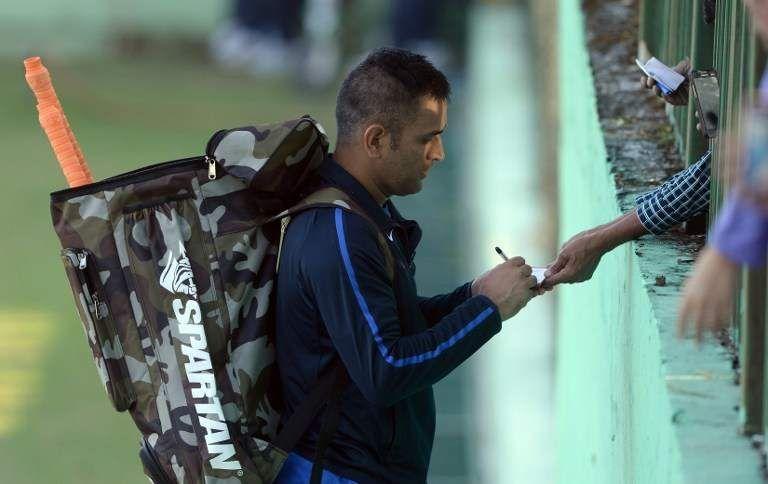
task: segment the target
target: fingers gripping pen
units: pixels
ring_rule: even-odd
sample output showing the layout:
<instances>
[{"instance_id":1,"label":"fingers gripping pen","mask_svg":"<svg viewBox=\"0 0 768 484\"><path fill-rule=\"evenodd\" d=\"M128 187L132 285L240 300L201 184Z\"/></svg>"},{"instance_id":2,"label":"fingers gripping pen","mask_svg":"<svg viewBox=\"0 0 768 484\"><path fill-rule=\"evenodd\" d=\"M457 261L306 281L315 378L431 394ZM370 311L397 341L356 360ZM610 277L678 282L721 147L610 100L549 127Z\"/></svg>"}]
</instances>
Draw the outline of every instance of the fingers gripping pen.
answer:
<instances>
[{"instance_id":1,"label":"fingers gripping pen","mask_svg":"<svg viewBox=\"0 0 768 484\"><path fill-rule=\"evenodd\" d=\"M536 279L538 286L544 281L545 277L546 267L532 267L532 274ZM505 262L509 260L505 253L498 246L494 247L495 251Z\"/></svg>"}]
</instances>

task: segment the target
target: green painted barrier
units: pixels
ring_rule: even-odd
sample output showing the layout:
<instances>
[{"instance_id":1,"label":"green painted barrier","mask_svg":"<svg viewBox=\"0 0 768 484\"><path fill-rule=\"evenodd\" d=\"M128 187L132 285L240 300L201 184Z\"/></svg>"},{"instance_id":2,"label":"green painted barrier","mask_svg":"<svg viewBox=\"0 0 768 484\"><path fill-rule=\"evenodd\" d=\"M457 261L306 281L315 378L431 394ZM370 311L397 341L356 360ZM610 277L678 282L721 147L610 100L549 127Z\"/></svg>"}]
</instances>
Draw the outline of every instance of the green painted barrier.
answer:
<instances>
[{"instance_id":1,"label":"green painted barrier","mask_svg":"<svg viewBox=\"0 0 768 484\"><path fill-rule=\"evenodd\" d=\"M647 294L628 244L605 256L592 282L560 288L557 355L557 391L559 483L612 483L629 482L666 483L681 482L677 449L669 423L670 409L660 372L659 339ZM615 218L619 212L613 178L605 161L607 156L596 108L596 99L582 28L582 14L575 0L560 2L560 72L566 74L561 77L560 204L560 232L564 237ZM641 445L644 440L652 441L654 445Z\"/></svg>"}]
</instances>

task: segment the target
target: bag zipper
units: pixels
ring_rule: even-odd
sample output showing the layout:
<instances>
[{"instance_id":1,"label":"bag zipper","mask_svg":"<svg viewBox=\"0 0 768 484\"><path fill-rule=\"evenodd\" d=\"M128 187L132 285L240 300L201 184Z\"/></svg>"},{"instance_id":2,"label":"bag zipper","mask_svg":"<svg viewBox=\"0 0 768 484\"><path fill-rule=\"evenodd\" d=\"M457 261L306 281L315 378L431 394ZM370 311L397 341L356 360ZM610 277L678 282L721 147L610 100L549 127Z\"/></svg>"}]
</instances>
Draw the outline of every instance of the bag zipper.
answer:
<instances>
[{"instance_id":1,"label":"bag zipper","mask_svg":"<svg viewBox=\"0 0 768 484\"><path fill-rule=\"evenodd\" d=\"M114 338L122 346L107 298L102 299L99 271L95 264L93 255L89 250L80 248L64 248L62 253L76 274L87 307L83 308L90 316L93 321L93 330L96 336L95 345L100 346L105 339ZM127 410L136 399L136 394L130 379L130 374L123 354L114 374L109 366L105 364L112 386L112 391L108 393L116 410L121 411ZM99 358L104 359L103 350L98 348Z\"/></svg>"},{"instance_id":2,"label":"bag zipper","mask_svg":"<svg viewBox=\"0 0 768 484\"><path fill-rule=\"evenodd\" d=\"M208 172L208 180L215 180L217 177L217 170L216 163L217 161L215 157L208 155L207 154L204 158L205 163L207 164Z\"/></svg>"},{"instance_id":3,"label":"bag zipper","mask_svg":"<svg viewBox=\"0 0 768 484\"><path fill-rule=\"evenodd\" d=\"M280 219L280 231L278 247L276 266L275 270L276 274L279 272L280 259L286 230L289 223L290 223L291 218L290 214Z\"/></svg>"},{"instance_id":4,"label":"bag zipper","mask_svg":"<svg viewBox=\"0 0 768 484\"><path fill-rule=\"evenodd\" d=\"M89 287L89 290L93 304L94 308L94 313L97 319L102 319L102 316L100 308L100 301L99 294L98 290L94 287L93 288ZM79 261L78 268L82 271L88 270L88 253L84 251L77 254Z\"/></svg>"},{"instance_id":5,"label":"bag zipper","mask_svg":"<svg viewBox=\"0 0 768 484\"><path fill-rule=\"evenodd\" d=\"M205 155L187 158L160 163L144 167L121 174L84 186L61 190L51 193L51 201L55 203L65 201L75 197L90 194L155 178L159 175L174 173L188 170L207 169L210 177L211 172L211 163ZM215 166L213 172L214 176L216 172ZM212 158L215 165L216 160Z\"/></svg>"},{"instance_id":6,"label":"bag zipper","mask_svg":"<svg viewBox=\"0 0 768 484\"><path fill-rule=\"evenodd\" d=\"M93 312L95 317L100 320L104 319L108 314L104 314L100 307L101 305L101 299L96 284L90 280L94 277L93 265L89 265L90 254L87 250L79 249L64 249L63 252L72 264L77 270L75 271L81 285L85 290L83 291L87 303L93 307ZM98 278L98 272L94 275Z\"/></svg>"},{"instance_id":7,"label":"bag zipper","mask_svg":"<svg viewBox=\"0 0 768 484\"><path fill-rule=\"evenodd\" d=\"M153 178L162 172L172 173L178 171L182 171L187 168L194 168L194 165L203 161L204 167L208 169L208 176L210 180L216 179L217 175L216 165L218 160L213 156L215 149L224 137L231 132L249 128L247 127L227 129L217 131L209 140L206 146L205 155L186 158L154 164L111 177L100 181L79 187L61 190L51 193L51 202L62 202L74 197L89 194L138 182ZM308 115L305 115L298 119L294 127L303 121L308 121L317 126L317 122Z\"/></svg>"}]
</instances>

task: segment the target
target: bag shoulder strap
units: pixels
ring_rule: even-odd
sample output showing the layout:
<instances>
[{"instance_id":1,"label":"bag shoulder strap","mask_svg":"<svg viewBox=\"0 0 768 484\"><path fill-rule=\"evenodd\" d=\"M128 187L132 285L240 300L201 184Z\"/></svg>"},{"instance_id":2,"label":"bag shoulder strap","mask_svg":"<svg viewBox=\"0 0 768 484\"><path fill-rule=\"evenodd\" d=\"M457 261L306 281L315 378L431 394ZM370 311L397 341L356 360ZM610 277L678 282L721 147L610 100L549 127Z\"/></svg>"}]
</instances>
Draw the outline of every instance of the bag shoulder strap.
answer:
<instances>
[{"instance_id":1,"label":"bag shoulder strap","mask_svg":"<svg viewBox=\"0 0 768 484\"><path fill-rule=\"evenodd\" d=\"M266 223L280 220L280 236L278 245L277 266L278 271L284 235L291 218L302 211L312 208L327 207L344 209L362 216L371 226L377 235L377 242L384 256L386 273L391 284L394 280L394 258L388 244L385 236L375 223L362 208L357 205L346 193L336 187L324 187L312 193L293 206L269 219Z\"/></svg>"},{"instance_id":2,"label":"bag shoulder strap","mask_svg":"<svg viewBox=\"0 0 768 484\"><path fill-rule=\"evenodd\" d=\"M340 396L348 380L348 375L346 369L340 359L336 358L330 370L320 377L316 385L305 400L297 407L293 414L286 422L284 426L275 439L275 445L286 452L291 452L319 412L322 407L334 397L334 392L341 386L340 391L335 392Z\"/></svg>"},{"instance_id":3,"label":"bag shoulder strap","mask_svg":"<svg viewBox=\"0 0 768 484\"><path fill-rule=\"evenodd\" d=\"M340 420L342 401L341 397L349 381L349 375L340 358L336 357L332 365L331 370L321 377L315 387L288 420L275 440L276 446L290 453L325 404L312 469L310 484L320 484L322 480L324 454L336 431ZM295 205L268 220L267 223L280 220L280 237L278 247L277 266L278 270L284 235L291 218L300 212L311 208L322 207L338 207L359 214L369 223L375 231L380 248L385 258L385 266L390 283L394 283L394 258L384 235L375 223L347 194L335 187L326 187L315 191Z\"/></svg>"},{"instance_id":4,"label":"bag shoulder strap","mask_svg":"<svg viewBox=\"0 0 768 484\"><path fill-rule=\"evenodd\" d=\"M310 481L310 484L321 484L322 480L323 462L325 453L338 427L340 421L342 406L342 395L349 382L349 376L339 357L333 371L334 377L329 400L321 422L321 427L316 446Z\"/></svg>"}]
</instances>

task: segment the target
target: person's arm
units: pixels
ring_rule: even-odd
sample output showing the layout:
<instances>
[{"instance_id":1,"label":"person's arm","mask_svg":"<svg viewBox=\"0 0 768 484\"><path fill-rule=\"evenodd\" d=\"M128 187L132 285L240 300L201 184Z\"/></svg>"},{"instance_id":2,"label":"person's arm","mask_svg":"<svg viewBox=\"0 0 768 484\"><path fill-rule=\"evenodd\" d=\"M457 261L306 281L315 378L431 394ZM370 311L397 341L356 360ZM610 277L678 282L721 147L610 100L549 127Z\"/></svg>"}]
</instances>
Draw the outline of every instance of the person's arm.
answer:
<instances>
[{"instance_id":1,"label":"person's arm","mask_svg":"<svg viewBox=\"0 0 768 484\"><path fill-rule=\"evenodd\" d=\"M544 287L551 288L557 284L582 282L590 279L603 255L619 245L648 233L659 234L706 210L709 205L710 165L710 155L708 151L698 162L672 177L656 189L636 198L636 209L624 214L611 222L577 234L564 244L554 262L550 264L545 275Z\"/></svg>"},{"instance_id":2,"label":"person's arm","mask_svg":"<svg viewBox=\"0 0 768 484\"><path fill-rule=\"evenodd\" d=\"M328 210L328 223L321 226L313 237L312 253L302 258L302 279L313 295L326 329L352 380L368 400L379 405L389 405L437 382L464 361L501 329L501 317L498 307L487 297L480 295L469 298L427 331L409 335L402 334L394 293L386 273L383 255L378 245L375 232L361 216L341 209Z\"/></svg>"},{"instance_id":3,"label":"person's arm","mask_svg":"<svg viewBox=\"0 0 768 484\"><path fill-rule=\"evenodd\" d=\"M603 255L619 245L647 233L645 229L640 222L635 210L633 210L608 223L577 234L564 244L554 262L550 264L546 272L543 284L544 288L551 288L558 284L583 282L591 278Z\"/></svg>"},{"instance_id":4,"label":"person's arm","mask_svg":"<svg viewBox=\"0 0 768 484\"><path fill-rule=\"evenodd\" d=\"M711 152L707 151L697 162L672 177L656 189L646 194L636 198L636 209L640 222L649 232L657 235L665 232L674 226L678 225L707 210L709 206L710 194L710 168Z\"/></svg>"},{"instance_id":5,"label":"person's arm","mask_svg":"<svg viewBox=\"0 0 768 484\"><path fill-rule=\"evenodd\" d=\"M419 306L425 318L430 325L434 325L451 312L459 305L472 296L471 286L472 282L467 282L449 293L428 297L419 297Z\"/></svg>"}]
</instances>

